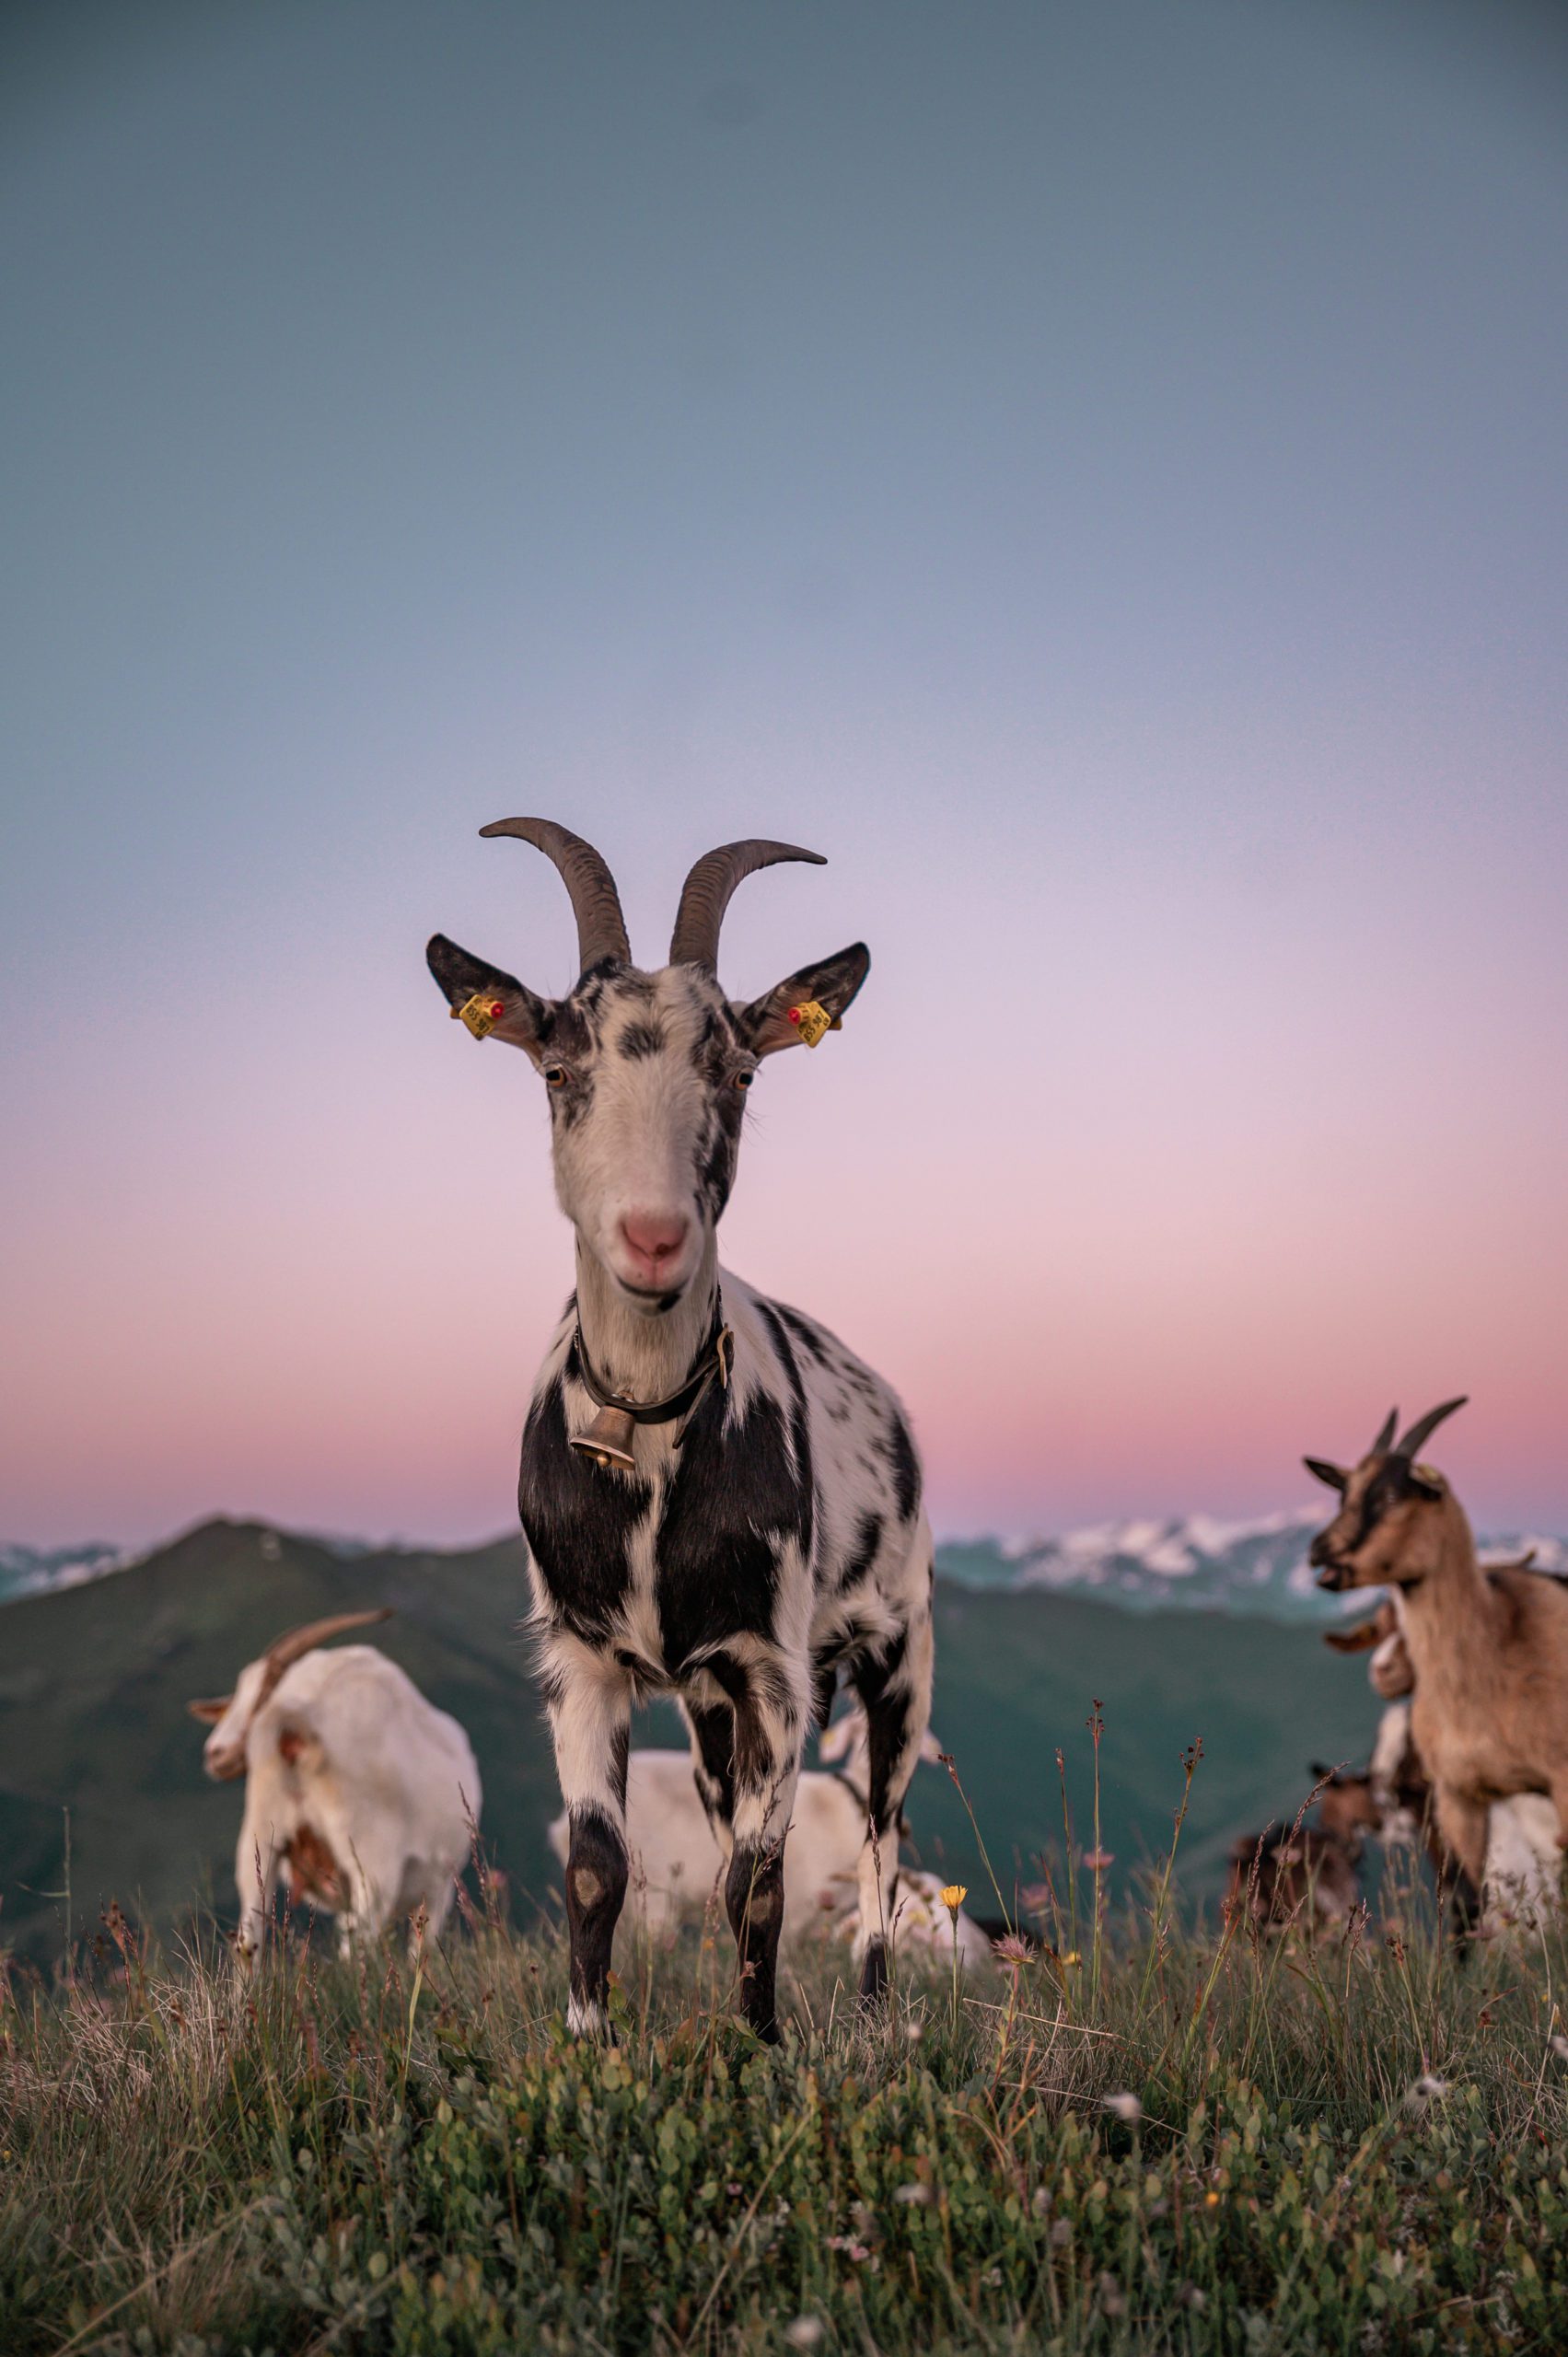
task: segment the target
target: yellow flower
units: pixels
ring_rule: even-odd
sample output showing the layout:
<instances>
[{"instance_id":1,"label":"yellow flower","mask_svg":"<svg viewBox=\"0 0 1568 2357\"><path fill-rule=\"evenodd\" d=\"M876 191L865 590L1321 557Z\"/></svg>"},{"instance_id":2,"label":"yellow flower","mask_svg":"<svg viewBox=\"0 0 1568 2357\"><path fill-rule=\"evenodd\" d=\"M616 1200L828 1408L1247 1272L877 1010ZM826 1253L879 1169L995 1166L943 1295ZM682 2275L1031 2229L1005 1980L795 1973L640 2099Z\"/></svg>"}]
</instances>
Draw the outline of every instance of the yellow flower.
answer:
<instances>
[{"instance_id":1,"label":"yellow flower","mask_svg":"<svg viewBox=\"0 0 1568 2357\"><path fill-rule=\"evenodd\" d=\"M955 1918L967 1895L967 1886L952 1885L944 1887L941 1893L942 1903Z\"/></svg>"}]
</instances>

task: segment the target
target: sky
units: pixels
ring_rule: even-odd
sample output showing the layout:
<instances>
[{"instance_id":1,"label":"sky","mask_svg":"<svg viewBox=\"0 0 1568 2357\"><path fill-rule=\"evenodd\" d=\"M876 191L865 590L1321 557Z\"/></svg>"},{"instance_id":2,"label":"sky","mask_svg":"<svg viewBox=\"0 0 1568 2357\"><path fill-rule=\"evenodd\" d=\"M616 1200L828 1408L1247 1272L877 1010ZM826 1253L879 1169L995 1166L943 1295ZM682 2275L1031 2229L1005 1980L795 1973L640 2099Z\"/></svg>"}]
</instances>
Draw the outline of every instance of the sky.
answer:
<instances>
[{"instance_id":1,"label":"sky","mask_svg":"<svg viewBox=\"0 0 1568 2357\"><path fill-rule=\"evenodd\" d=\"M777 834L830 858L749 880L726 923L724 981L741 996L860 936L873 970L842 1035L765 1070L722 1240L728 1266L831 1323L909 1401L940 1531L1045 1529L1120 1514L1267 1511L1303 1499L1302 1451L1353 1458L1386 1411L1469 1392L1440 1456L1481 1527L1568 1529L1568 18L1523 7L1112 0L1089 6L414 5L52 6L0 26L0 439L6 557L0 648L0 1540L148 1539L217 1510L379 1538L473 1538L511 1523L521 1414L572 1261L549 1181L544 1095L526 1066L451 1026L422 958L436 928L549 993L573 981L571 912L548 864L477 829L515 811L555 817L595 841L616 869L639 957L657 964L686 867L715 842Z\"/></svg>"}]
</instances>

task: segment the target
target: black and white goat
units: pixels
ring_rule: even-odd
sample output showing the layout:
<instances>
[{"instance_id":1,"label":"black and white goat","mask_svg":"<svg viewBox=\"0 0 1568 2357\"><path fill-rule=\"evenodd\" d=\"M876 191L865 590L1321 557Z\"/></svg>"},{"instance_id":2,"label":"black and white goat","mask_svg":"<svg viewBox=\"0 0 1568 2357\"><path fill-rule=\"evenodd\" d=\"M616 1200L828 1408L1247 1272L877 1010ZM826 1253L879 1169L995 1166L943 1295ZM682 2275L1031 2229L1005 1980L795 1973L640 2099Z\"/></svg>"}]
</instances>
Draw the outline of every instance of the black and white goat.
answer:
<instances>
[{"instance_id":1,"label":"black and white goat","mask_svg":"<svg viewBox=\"0 0 1568 2357\"><path fill-rule=\"evenodd\" d=\"M697 861L683 888L667 966L635 968L613 877L595 849L553 821L517 818L481 830L531 842L560 868L578 918L580 981L553 1002L436 935L426 952L436 981L470 1029L523 1050L548 1086L556 1195L576 1235L576 1287L544 1359L525 1425L519 1487L542 1682L571 1833L565 1879L571 1948L571 2026L581 2033L601 2025L613 1935L627 1887L626 1776L633 1701L661 1690L678 1696L691 1733L695 1780L727 1864L725 1900L741 1959L742 2009L760 2036L776 2038L775 1979L790 1810L807 1731L825 1723L841 1667L865 1710L869 1738L867 1822L858 1866L860 1991L871 1997L885 1984L900 1805L926 1730L932 1672L932 1549L909 1425L893 1392L816 1321L755 1293L718 1266L714 1234L734 1180L747 1094L765 1057L835 1028L864 981L870 959L862 944L799 970L751 1004L732 1004L715 975L720 926L734 888L758 867L819 855L761 840L726 845Z\"/></svg>"}]
</instances>

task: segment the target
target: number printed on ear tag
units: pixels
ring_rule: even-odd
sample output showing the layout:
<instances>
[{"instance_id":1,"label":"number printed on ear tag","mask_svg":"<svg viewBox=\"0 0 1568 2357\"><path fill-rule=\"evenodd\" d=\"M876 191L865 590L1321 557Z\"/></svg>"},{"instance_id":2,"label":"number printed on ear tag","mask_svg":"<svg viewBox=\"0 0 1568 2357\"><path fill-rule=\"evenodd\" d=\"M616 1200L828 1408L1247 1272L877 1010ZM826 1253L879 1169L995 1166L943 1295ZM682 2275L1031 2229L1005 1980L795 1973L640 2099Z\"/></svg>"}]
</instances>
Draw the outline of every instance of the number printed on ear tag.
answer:
<instances>
[{"instance_id":1,"label":"number printed on ear tag","mask_svg":"<svg viewBox=\"0 0 1568 2357\"><path fill-rule=\"evenodd\" d=\"M818 1001L810 1000L788 1010L788 1020L798 1028L804 1044L808 1048L815 1048L830 1029L839 1028L835 1018Z\"/></svg>"}]
</instances>

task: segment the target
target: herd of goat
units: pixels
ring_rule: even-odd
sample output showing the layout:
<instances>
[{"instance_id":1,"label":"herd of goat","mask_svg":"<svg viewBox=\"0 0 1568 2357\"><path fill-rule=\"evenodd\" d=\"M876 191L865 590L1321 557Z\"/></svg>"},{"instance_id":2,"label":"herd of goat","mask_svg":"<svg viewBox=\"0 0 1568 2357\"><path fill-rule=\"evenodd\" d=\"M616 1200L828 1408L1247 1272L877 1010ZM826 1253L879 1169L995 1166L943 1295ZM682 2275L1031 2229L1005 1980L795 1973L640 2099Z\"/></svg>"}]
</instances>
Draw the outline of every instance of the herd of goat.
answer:
<instances>
[{"instance_id":1,"label":"herd of goat","mask_svg":"<svg viewBox=\"0 0 1568 2357\"><path fill-rule=\"evenodd\" d=\"M853 1941L863 1999L879 1995L893 1938L983 1954L987 1928L948 1912L932 1881L900 1865L905 1793L930 1740L935 1558L910 1422L891 1388L820 1324L719 1269L715 1230L733 1187L747 1100L767 1058L837 1031L870 966L863 943L798 969L757 999L730 1000L716 974L720 930L733 891L753 871L819 855L769 840L727 843L696 862L682 890L666 964L635 966L613 877L594 847L554 821L514 818L481 830L533 843L561 872L577 921L579 980L554 1000L436 934L426 960L456 1021L521 1052L547 1090L555 1192L575 1236L575 1287L541 1364L524 1427L518 1503L528 1550L532 1633L564 1810L551 1835L564 1869L573 2030L602 2026L614 1933L624 1906L658 1923L684 1900L720 1892L738 1946L742 2013L761 2038L775 2039L779 1941L825 1921ZM1262 1925L1348 1914L1364 1833L1418 1822L1469 1916L1553 1898L1568 1810L1568 1588L1518 1565L1482 1569L1462 1508L1420 1450L1454 1401L1396 1438L1393 1418L1353 1469L1307 1460L1342 1503L1311 1550L1324 1587L1386 1589L1394 1602L1365 1629L1379 1693L1409 1697L1383 1731L1368 1777L1326 1781L1313 1822L1243 1845L1232 1895ZM206 1705L208 1772L249 1780L238 1859L243 1951L260 1942L274 1887L336 1913L345 1941L407 1911L439 1929L473 1838L482 1795L468 1738L372 1646L322 1652L324 1639L382 1616L354 1613L295 1632L244 1671L232 1696ZM656 1693L677 1701L691 1736L691 1756L631 1751L633 1708ZM802 1768L812 1730L823 1734L821 1768Z\"/></svg>"},{"instance_id":2,"label":"herd of goat","mask_svg":"<svg viewBox=\"0 0 1568 2357\"><path fill-rule=\"evenodd\" d=\"M1226 1905L1263 1931L1342 1929L1359 1902L1366 1841L1429 1858L1459 1930L1496 1930L1557 1908L1562 1854L1547 1750L1530 1750L1528 1721L1495 1729L1484 1718L1487 1699L1511 1687L1534 1697L1552 1657L1539 1643L1523 1596L1557 1614L1562 1591L1522 1562L1481 1565L1447 1483L1385 1438L1344 1482L1352 1523L1330 1526L1314 1550L1326 1574L1345 1564L1388 1574L1387 1591L1370 1617L1327 1631L1322 1641L1339 1655L1367 1654L1371 1688L1385 1705L1366 1768L1320 1768L1310 1814L1235 1843ZM203 1763L213 1778L248 1780L237 1858L241 1955L254 1956L279 1882L292 1901L337 1915L343 1945L404 1915L439 1933L477 1832L482 1786L467 1735L379 1651L364 1643L322 1650L332 1639L389 1617L387 1608L337 1615L290 1632L243 1670L231 1696L190 1706L210 1726ZM819 1770L800 1775L792 1806L784 1939L855 1939L857 1865L865 1826L870 1730L854 1705L821 1732ZM712 1902L726 1864L686 1752L645 1748L628 1755L629 1913L650 1933L664 1933ZM938 1877L899 1863L890 1930L902 1947L976 1963L1005 1926L944 1907ZM1479 1764L1489 1813L1480 1875L1448 1843L1428 1759ZM1398 1549L1365 1550L1396 1490L1406 1521ZM1439 1608L1411 1621L1411 1593L1435 1579ZM549 1827L550 1844L563 1867L570 1853L565 1813ZM1435 1706L1418 1714L1418 1659ZM1384 1495L1369 1517L1360 1499L1381 1483ZM922 1758L939 1759L936 1737L926 1732ZM1434 1545L1432 1508L1447 1546ZM1445 1606L1443 1580L1458 1591Z\"/></svg>"}]
</instances>

